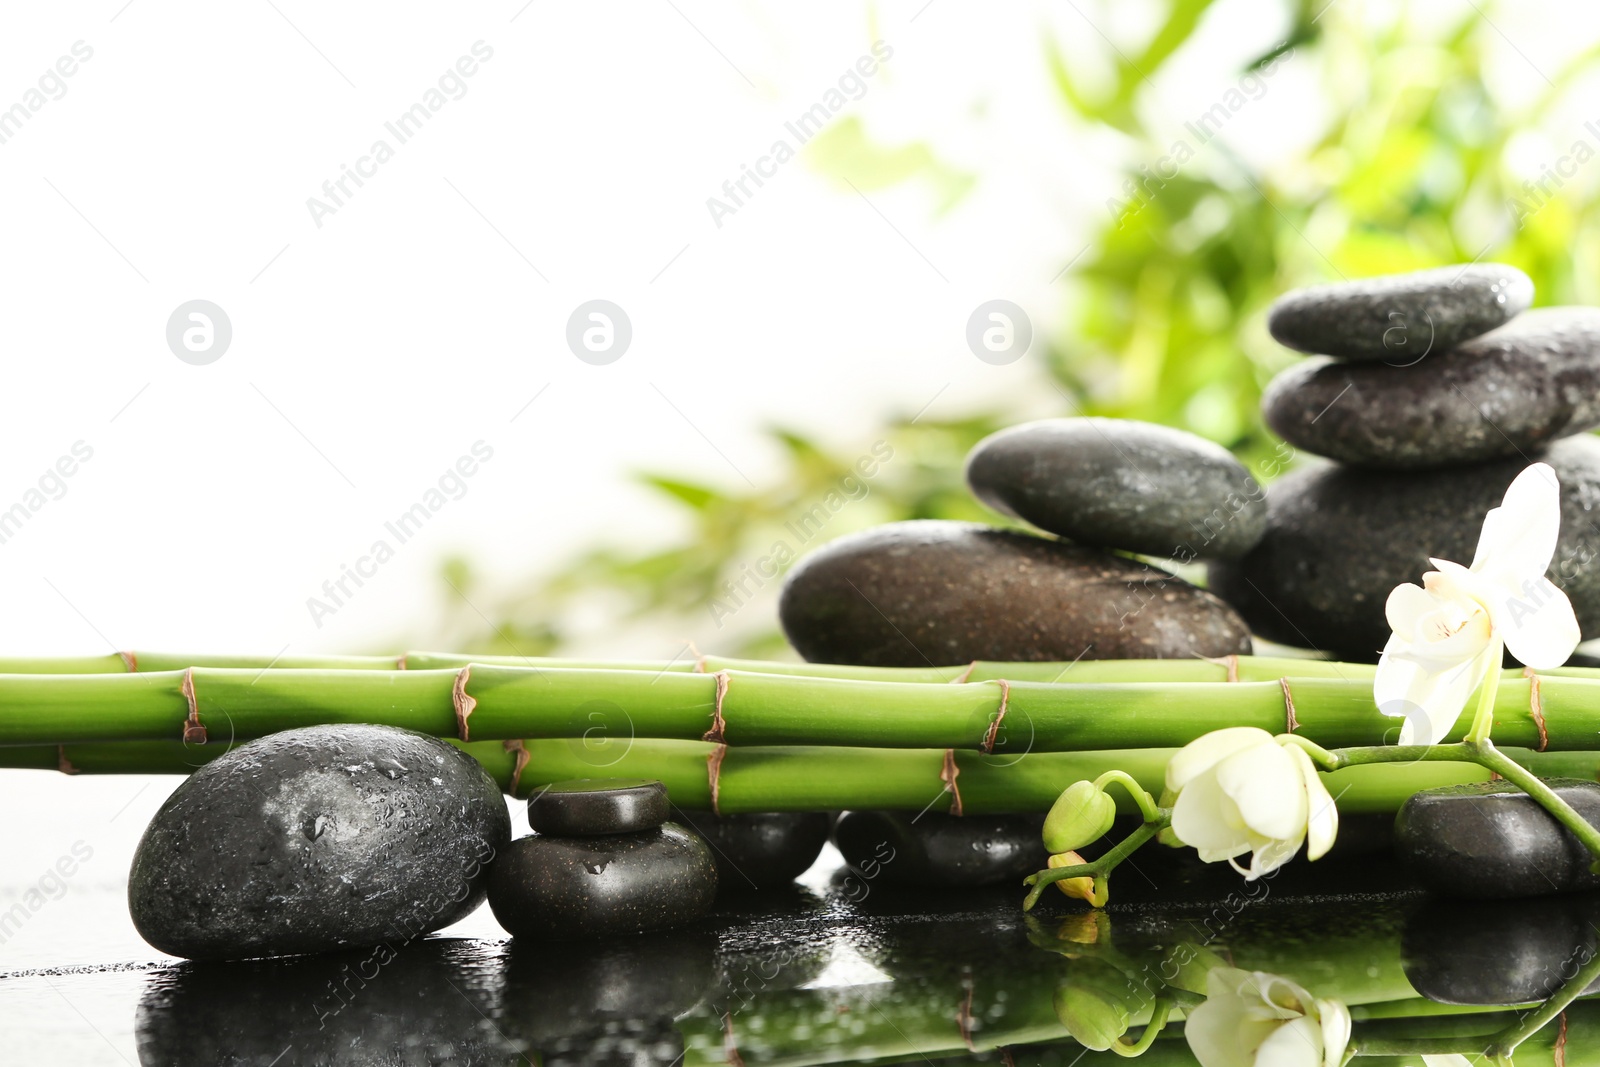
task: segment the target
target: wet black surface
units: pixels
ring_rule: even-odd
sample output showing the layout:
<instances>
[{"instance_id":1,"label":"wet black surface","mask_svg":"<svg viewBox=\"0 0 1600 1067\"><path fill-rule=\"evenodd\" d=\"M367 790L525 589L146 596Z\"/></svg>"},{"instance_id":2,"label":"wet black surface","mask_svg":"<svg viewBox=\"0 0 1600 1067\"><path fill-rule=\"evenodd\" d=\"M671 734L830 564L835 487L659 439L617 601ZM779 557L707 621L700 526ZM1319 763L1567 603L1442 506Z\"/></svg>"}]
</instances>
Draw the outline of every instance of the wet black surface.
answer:
<instances>
[{"instance_id":1,"label":"wet black surface","mask_svg":"<svg viewBox=\"0 0 1600 1067\"><path fill-rule=\"evenodd\" d=\"M482 911L472 921L482 937L441 936L332 955L246 962L140 962L0 974L0 1013L8 1038L0 1062L211 1064L650 1064L999 1063L1098 1067L1121 1059L1080 1045L1081 1016L1057 1013L1063 1004L1114 1002L1127 1008L1126 1025L1136 1037L1158 996L1176 1004L1174 1019L1143 1059L1161 1067L1196 1064L1183 1035L1182 1006L1199 1003L1209 970L1223 965L1272 972L1349 1006L1360 1033L1411 1033L1407 1026L1441 1024L1436 1004L1519 1004L1551 991L1599 946L1600 897L1455 905L1412 886L1388 853L1382 821L1351 818L1334 853L1314 865L1300 861L1251 884L1224 865L1203 865L1190 852L1151 846L1117 871L1111 908L1098 913L1051 891L1032 914L1022 912L1019 885L927 891L844 867L831 848L799 884L763 892L724 895L707 917L676 930L583 943L505 938ZM1577 1004L1563 1017L1569 1042L1600 1037L1595 1004ZM1489 1033L1512 1013L1443 1017L1454 1033Z\"/></svg>"}]
</instances>

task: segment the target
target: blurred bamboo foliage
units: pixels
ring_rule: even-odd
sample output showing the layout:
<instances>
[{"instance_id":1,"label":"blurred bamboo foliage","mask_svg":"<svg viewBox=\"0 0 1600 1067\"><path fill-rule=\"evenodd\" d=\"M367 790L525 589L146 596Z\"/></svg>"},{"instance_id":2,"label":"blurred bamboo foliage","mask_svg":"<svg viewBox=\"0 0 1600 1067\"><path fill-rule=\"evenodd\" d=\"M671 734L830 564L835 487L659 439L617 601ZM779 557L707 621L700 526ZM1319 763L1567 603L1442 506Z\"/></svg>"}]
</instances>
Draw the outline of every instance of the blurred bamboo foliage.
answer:
<instances>
[{"instance_id":1,"label":"blurred bamboo foliage","mask_svg":"<svg viewBox=\"0 0 1600 1067\"><path fill-rule=\"evenodd\" d=\"M1088 144L1109 132L1124 143L1127 183L1107 190L1089 248L1058 283L1067 311L1059 334L1045 339L1044 364L1063 394L1058 413L1129 417L1183 427L1222 443L1265 474L1276 445L1257 416L1262 385L1297 357L1272 343L1263 325L1270 300L1298 285L1484 259L1514 263L1535 279L1538 304L1600 303L1600 241L1594 240L1598 165L1584 169L1600 138L1573 118L1577 94L1595 85L1597 44L1555 69L1523 70L1539 91L1509 102L1485 73L1491 63L1528 63L1491 21L1497 6L1463 4L1455 19L1439 24L1400 4L1375 27L1358 0L1289 3L1277 10L1289 33L1232 76L1242 79L1294 66L1314 80L1323 107L1311 150L1259 168L1218 135L1198 145L1185 133L1192 156L1172 165L1184 116L1166 112L1155 82L1202 27L1212 0L1167 0L1157 27L1144 42L1101 43L1112 75L1092 88L1074 73L1057 39L1044 38L1041 55L1068 123ZM448 612L439 628L411 640L474 651L534 655L558 651L572 639L575 615L600 612L618 626L699 639L710 650L733 655L785 655L772 609L780 575L754 589L747 572L784 534L785 524L839 487L874 440L892 441L896 458L803 549L862 526L910 518L998 519L970 499L961 480L963 456L974 442L1019 417L1000 409L946 421L900 415L846 449L825 445L792 428L770 431L784 458L783 475L750 491L732 491L657 472L640 474L643 483L681 508L689 523L681 539L636 553L600 545L511 589L483 590L464 559L444 565ZM936 192L940 211L953 210L980 179L942 161L936 144L875 144L863 122L844 119L806 147L812 170L869 189L922 180ZM1542 130L1549 162L1512 166L1517 139ZM733 587L761 606L714 620Z\"/></svg>"}]
</instances>

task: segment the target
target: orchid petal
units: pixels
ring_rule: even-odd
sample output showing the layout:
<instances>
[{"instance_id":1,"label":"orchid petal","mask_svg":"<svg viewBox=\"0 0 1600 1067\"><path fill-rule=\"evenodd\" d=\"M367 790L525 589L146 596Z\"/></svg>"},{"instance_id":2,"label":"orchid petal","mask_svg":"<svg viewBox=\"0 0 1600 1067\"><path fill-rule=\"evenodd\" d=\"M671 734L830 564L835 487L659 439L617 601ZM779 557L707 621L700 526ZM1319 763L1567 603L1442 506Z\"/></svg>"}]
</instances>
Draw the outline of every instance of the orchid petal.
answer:
<instances>
[{"instance_id":1,"label":"orchid petal","mask_svg":"<svg viewBox=\"0 0 1600 1067\"><path fill-rule=\"evenodd\" d=\"M1383 715L1405 719L1398 742L1403 745L1440 743L1454 729L1470 696L1485 676L1491 658L1480 652L1471 659L1444 666L1421 663L1408 655L1411 646L1392 636L1380 659L1374 679L1374 700Z\"/></svg>"},{"instance_id":2,"label":"orchid petal","mask_svg":"<svg viewBox=\"0 0 1600 1067\"><path fill-rule=\"evenodd\" d=\"M1259 835L1276 840L1288 839L1304 832L1307 816L1307 802L1303 784L1293 759L1283 747L1274 742L1234 754L1217 765L1216 779L1221 789L1235 804L1246 827Z\"/></svg>"},{"instance_id":3,"label":"orchid petal","mask_svg":"<svg viewBox=\"0 0 1600 1067\"><path fill-rule=\"evenodd\" d=\"M1435 600L1419 585L1404 583L1392 589L1387 599L1385 609L1387 621L1396 634L1413 635L1423 617L1438 609Z\"/></svg>"},{"instance_id":4,"label":"orchid petal","mask_svg":"<svg viewBox=\"0 0 1600 1067\"><path fill-rule=\"evenodd\" d=\"M1229 858L1248 850L1249 840L1243 819L1235 803L1222 789L1215 774L1204 774L1194 780L1180 793L1174 806L1171 827L1180 841L1205 853L1222 853L1217 858Z\"/></svg>"},{"instance_id":5,"label":"orchid petal","mask_svg":"<svg viewBox=\"0 0 1600 1067\"><path fill-rule=\"evenodd\" d=\"M1471 570L1480 573L1491 569L1509 571L1522 578L1543 575L1549 566L1557 545L1561 516L1559 482L1549 464L1536 463L1523 470L1508 487L1501 506L1486 514Z\"/></svg>"},{"instance_id":6,"label":"orchid petal","mask_svg":"<svg viewBox=\"0 0 1600 1067\"><path fill-rule=\"evenodd\" d=\"M1341 1067L1352 1032L1352 1020L1349 1010L1342 1001L1330 999L1320 999L1315 1002L1316 1012L1320 1018L1322 1034L1323 1067Z\"/></svg>"},{"instance_id":7,"label":"orchid petal","mask_svg":"<svg viewBox=\"0 0 1600 1067\"><path fill-rule=\"evenodd\" d=\"M1570 601L1564 592L1541 576L1524 587L1524 594L1504 601L1501 610L1492 611L1507 649L1519 662L1536 669L1549 669L1561 666L1571 655L1581 638L1581 632Z\"/></svg>"},{"instance_id":8,"label":"orchid petal","mask_svg":"<svg viewBox=\"0 0 1600 1067\"><path fill-rule=\"evenodd\" d=\"M1267 731L1253 727L1229 727L1207 733L1183 748L1169 760L1166 772L1166 787L1175 792L1184 788L1190 781L1214 767L1223 760L1245 749L1259 745L1272 743L1272 737Z\"/></svg>"},{"instance_id":9,"label":"orchid petal","mask_svg":"<svg viewBox=\"0 0 1600 1067\"><path fill-rule=\"evenodd\" d=\"M1284 746L1294 760L1304 782L1308 804L1307 845L1307 859L1314 861L1326 854L1335 842L1338 829L1338 813L1334 801L1305 750L1293 744Z\"/></svg>"},{"instance_id":10,"label":"orchid petal","mask_svg":"<svg viewBox=\"0 0 1600 1067\"><path fill-rule=\"evenodd\" d=\"M1261 1044L1254 1058L1254 1067L1323 1067L1324 1059L1320 1025L1313 1019L1302 1017L1281 1025Z\"/></svg>"}]
</instances>

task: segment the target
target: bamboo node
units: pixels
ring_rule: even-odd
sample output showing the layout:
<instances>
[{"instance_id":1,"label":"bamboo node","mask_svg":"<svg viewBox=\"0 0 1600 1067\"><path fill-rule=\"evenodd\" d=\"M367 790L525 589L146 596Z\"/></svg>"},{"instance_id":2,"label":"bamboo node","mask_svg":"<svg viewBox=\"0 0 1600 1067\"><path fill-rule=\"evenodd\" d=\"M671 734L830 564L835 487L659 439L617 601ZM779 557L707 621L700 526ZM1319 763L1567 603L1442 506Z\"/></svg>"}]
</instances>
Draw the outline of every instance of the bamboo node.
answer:
<instances>
[{"instance_id":1,"label":"bamboo node","mask_svg":"<svg viewBox=\"0 0 1600 1067\"><path fill-rule=\"evenodd\" d=\"M138 670L137 653L130 651L121 651L116 654L122 659L127 673L136 673Z\"/></svg>"},{"instance_id":2,"label":"bamboo node","mask_svg":"<svg viewBox=\"0 0 1600 1067\"><path fill-rule=\"evenodd\" d=\"M720 745L724 743L724 737L727 724L723 715L724 702L730 686L731 676L727 670L717 671L713 676L715 680L715 692L711 726L702 736L703 741Z\"/></svg>"},{"instance_id":3,"label":"bamboo node","mask_svg":"<svg viewBox=\"0 0 1600 1067\"><path fill-rule=\"evenodd\" d=\"M707 764L711 806L714 814L720 815L720 773L723 762L729 749L726 744L718 743L712 751L707 755Z\"/></svg>"},{"instance_id":4,"label":"bamboo node","mask_svg":"<svg viewBox=\"0 0 1600 1067\"><path fill-rule=\"evenodd\" d=\"M725 1062L732 1067L745 1067L744 1063L738 1049L737 1040L734 1033L732 1017L731 1013L725 1012L723 1016Z\"/></svg>"},{"instance_id":5,"label":"bamboo node","mask_svg":"<svg viewBox=\"0 0 1600 1067\"><path fill-rule=\"evenodd\" d=\"M1524 674L1530 681L1530 714L1537 728L1539 740L1536 750L1540 752L1546 751L1549 741L1546 721L1542 705L1541 681L1539 675L1530 667L1524 667Z\"/></svg>"},{"instance_id":6,"label":"bamboo node","mask_svg":"<svg viewBox=\"0 0 1600 1067\"><path fill-rule=\"evenodd\" d=\"M183 727L182 740L184 744L205 744L208 739L207 731L199 717L198 704L193 675L193 667L186 668L180 689L188 704L188 713Z\"/></svg>"},{"instance_id":7,"label":"bamboo node","mask_svg":"<svg viewBox=\"0 0 1600 1067\"><path fill-rule=\"evenodd\" d=\"M470 740L470 734L468 721L476 706L476 700L466 692L466 686L469 679L471 666L469 665L460 669L455 679L452 692L452 701L457 723L459 740L466 742Z\"/></svg>"},{"instance_id":8,"label":"bamboo node","mask_svg":"<svg viewBox=\"0 0 1600 1067\"><path fill-rule=\"evenodd\" d=\"M946 789L953 795L949 813L956 816L963 816L963 805L957 782L960 771L956 761L954 749L946 749L944 755L943 766L940 773L940 780L945 783Z\"/></svg>"},{"instance_id":9,"label":"bamboo node","mask_svg":"<svg viewBox=\"0 0 1600 1067\"><path fill-rule=\"evenodd\" d=\"M1010 690L1009 683L1003 679L996 679L1000 689L1000 702L996 713L992 719L981 745L982 751L986 754L992 754L1004 718L1008 709L1009 694Z\"/></svg>"},{"instance_id":10,"label":"bamboo node","mask_svg":"<svg viewBox=\"0 0 1600 1067\"><path fill-rule=\"evenodd\" d=\"M967 666L960 675L952 679L950 684L962 684L967 682L977 667L979 662L978 660L972 660Z\"/></svg>"},{"instance_id":11,"label":"bamboo node","mask_svg":"<svg viewBox=\"0 0 1600 1067\"><path fill-rule=\"evenodd\" d=\"M1230 654L1222 657L1200 657L1206 661L1225 668L1226 674L1226 682L1235 683L1239 682L1239 654Z\"/></svg>"},{"instance_id":12,"label":"bamboo node","mask_svg":"<svg viewBox=\"0 0 1600 1067\"><path fill-rule=\"evenodd\" d=\"M1286 722L1286 732L1292 734L1298 729L1300 724L1298 720L1288 678L1279 678L1284 698Z\"/></svg>"},{"instance_id":13,"label":"bamboo node","mask_svg":"<svg viewBox=\"0 0 1600 1067\"><path fill-rule=\"evenodd\" d=\"M1566 1011L1562 1011L1559 1017L1559 1027L1557 1036L1553 1049L1553 1067L1566 1067L1566 1049L1568 1034L1568 1023Z\"/></svg>"},{"instance_id":14,"label":"bamboo node","mask_svg":"<svg viewBox=\"0 0 1600 1067\"><path fill-rule=\"evenodd\" d=\"M58 772L72 776L81 773L71 762L66 755L64 745L58 745Z\"/></svg>"},{"instance_id":15,"label":"bamboo node","mask_svg":"<svg viewBox=\"0 0 1600 1067\"><path fill-rule=\"evenodd\" d=\"M401 653L396 660L396 669L401 670L408 670L408 664L407 660L409 653Z\"/></svg>"},{"instance_id":16,"label":"bamboo node","mask_svg":"<svg viewBox=\"0 0 1600 1067\"><path fill-rule=\"evenodd\" d=\"M531 757L522 739L510 739L503 742L503 747L506 752L514 754L514 762L508 789L510 795L515 796L520 786L520 779Z\"/></svg>"},{"instance_id":17,"label":"bamboo node","mask_svg":"<svg viewBox=\"0 0 1600 1067\"><path fill-rule=\"evenodd\" d=\"M957 1021L959 1034L967 1050L975 1053L978 1051L973 1041L973 1024L974 1020L972 1015L973 987L970 976L963 982L964 990L964 997L957 1014Z\"/></svg>"}]
</instances>

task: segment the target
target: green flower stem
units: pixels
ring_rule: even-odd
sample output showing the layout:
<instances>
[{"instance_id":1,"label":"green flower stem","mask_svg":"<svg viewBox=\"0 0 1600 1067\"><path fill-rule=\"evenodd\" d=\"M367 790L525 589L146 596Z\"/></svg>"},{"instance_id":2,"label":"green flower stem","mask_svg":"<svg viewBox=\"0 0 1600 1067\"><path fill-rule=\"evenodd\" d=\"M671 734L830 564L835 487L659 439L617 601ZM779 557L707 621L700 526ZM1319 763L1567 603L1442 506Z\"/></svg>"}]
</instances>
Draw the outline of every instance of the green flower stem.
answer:
<instances>
[{"instance_id":1,"label":"green flower stem","mask_svg":"<svg viewBox=\"0 0 1600 1067\"><path fill-rule=\"evenodd\" d=\"M458 695L470 698L470 740L618 735L695 741L713 729L721 709L722 738L730 745L836 745L878 747L984 749L1015 759L1030 752L1179 747L1214 729L1247 725L1282 734L1292 702L1297 733L1320 747L1379 746L1392 739L1398 722L1376 712L1369 681L1323 677L1219 684L1188 681L1061 682L979 681L943 685L731 670L716 674L615 667L530 667L475 664L453 669L217 668L128 673L0 674L0 746L182 738L190 707L185 686L191 684L200 720L209 735L240 740L303 725L356 722L384 724L458 737ZM1505 745L1575 751L1600 750L1600 680L1541 677L1537 716L1528 679L1507 677L1493 702L1497 736ZM1136 669L1158 677L1166 661L1142 661Z\"/></svg>"},{"instance_id":2,"label":"green flower stem","mask_svg":"<svg viewBox=\"0 0 1600 1067\"><path fill-rule=\"evenodd\" d=\"M1040 871L1024 879L1024 884L1033 887L1024 899L1024 911L1031 910L1047 887L1056 882L1071 878L1086 877L1095 878L1097 897L1103 889L1105 880L1112 870L1158 833L1170 820L1170 812L1160 811L1156 821L1146 822L1125 839L1096 860L1083 864Z\"/></svg>"},{"instance_id":3,"label":"green flower stem","mask_svg":"<svg viewBox=\"0 0 1600 1067\"><path fill-rule=\"evenodd\" d=\"M1428 746L1397 746L1363 747L1327 751L1305 742L1297 742L1307 749L1323 769L1330 771L1387 763L1456 762L1474 763L1491 771L1524 790L1573 833L1597 860L1596 868L1600 870L1600 831L1550 788L1537 773L1505 754L1488 737L1456 743Z\"/></svg>"},{"instance_id":4,"label":"green flower stem","mask_svg":"<svg viewBox=\"0 0 1600 1067\"><path fill-rule=\"evenodd\" d=\"M1496 632L1484 654L1494 666L1486 674L1484 682L1479 686L1479 699L1466 740L1470 742L1487 742L1494 725L1495 700L1503 673L1497 666L1503 661L1504 640Z\"/></svg>"},{"instance_id":5,"label":"green flower stem","mask_svg":"<svg viewBox=\"0 0 1600 1067\"><path fill-rule=\"evenodd\" d=\"M1520 1045L1559 1017L1600 975L1600 953L1592 956L1578 972L1564 982L1561 988L1535 1011L1529 1013L1514 1024L1497 1034L1484 1054L1490 1057L1497 1057L1509 1062Z\"/></svg>"},{"instance_id":6,"label":"green flower stem","mask_svg":"<svg viewBox=\"0 0 1600 1067\"><path fill-rule=\"evenodd\" d=\"M1141 1056L1148 1050L1165 1026L1172 1008L1171 1000L1164 995L1156 999L1153 1005L1151 1017L1138 1040L1133 1043L1128 1043L1120 1037L1109 1046L1111 1051L1124 1058L1133 1058Z\"/></svg>"},{"instance_id":7,"label":"green flower stem","mask_svg":"<svg viewBox=\"0 0 1600 1067\"><path fill-rule=\"evenodd\" d=\"M1150 793L1128 774L1120 770L1113 769L1099 776L1094 782L1095 787L1103 790L1109 782L1115 782L1123 786L1138 807L1146 823L1160 821L1161 814L1155 800Z\"/></svg>"}]
</instances>

